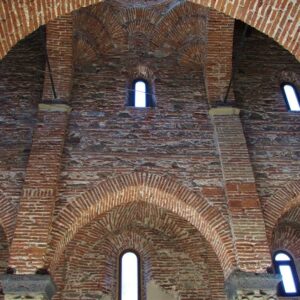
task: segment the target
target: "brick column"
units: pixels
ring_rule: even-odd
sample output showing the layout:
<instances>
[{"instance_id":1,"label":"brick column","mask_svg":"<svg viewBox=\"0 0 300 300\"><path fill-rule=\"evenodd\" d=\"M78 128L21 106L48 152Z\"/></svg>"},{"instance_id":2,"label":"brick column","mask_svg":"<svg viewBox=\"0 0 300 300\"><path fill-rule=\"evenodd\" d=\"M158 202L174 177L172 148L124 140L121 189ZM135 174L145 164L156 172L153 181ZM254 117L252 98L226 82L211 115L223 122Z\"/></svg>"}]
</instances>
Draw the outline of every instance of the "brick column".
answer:
<instances>
[{"instance_id":1,"label":"brick column","mask_svg":"<svg viewBox=\"0 0 300 300\"><path fill-rule=\"evenodd\" d=\"M228 277L225 283L225 288L229 300L273 300L278 299L277 294L277 286L281 279L280 275L268 274L264 274L250 273L235 271Z\"/></svg>"},{"instance_id":2,"label":"brick column","mask_svg":"<svg viewBox=\"0 0 300 300\"><path fill-rule=\"evenodd\" d=\"M53 104L51 105L39 104L38 123L33 138L33 142L26 173L22 196L20 202L14 237L11 247L9 263L10 267L16 268L18 274L32 274L38 269L44 267L44 260L49 240L49 234L51 227L53 211L57 194L57 184L59 179L61 158L64 144L66 127L68 118L69 106L61 104Z\"/></svg>"},{"instance_id":3,"label":"brick column","mask_svg":"<svg viewBox=\"0 0 300 300\"><path fill-rule=\"evenodd\" d=\"M73 62L72 35L73 27L71 15L66 15L55 20L47 24L47 49L49 61L53 82L51 82L48 63L46 66L46 71L43 94L43 103L39 105L37 118L38 120L33 137L32 146L26 171L25 181L23 187L23 192L20 201L14 236L11 247L10 252L9 266L16 269L17 274L34 274L36 270L45 267L45 257L49 241L49 234L51 229L54 206L57 196L57 187L59 179L61 160L65 139L65 135L70 107L64 104L68 102L71 93L73 78ZM54 99L53 88L53 83L58 98Z\"/></svg>"},{"instance_id":4,"label":"brick column","mask_svg":"<svg viewBox=\"0 0 300 300\"><path fill-rule=\"evenodd\" d=\"M264 272L271 264L271 258L267 241L264 221L259 199L256 188L254 175L251 164L240 118L238 109L230 107L211 108L210 112L215 130L215 137L220 157L226 196L236 255L237 264L240 270L254 272Z\"/></svg>"}]
</instances>

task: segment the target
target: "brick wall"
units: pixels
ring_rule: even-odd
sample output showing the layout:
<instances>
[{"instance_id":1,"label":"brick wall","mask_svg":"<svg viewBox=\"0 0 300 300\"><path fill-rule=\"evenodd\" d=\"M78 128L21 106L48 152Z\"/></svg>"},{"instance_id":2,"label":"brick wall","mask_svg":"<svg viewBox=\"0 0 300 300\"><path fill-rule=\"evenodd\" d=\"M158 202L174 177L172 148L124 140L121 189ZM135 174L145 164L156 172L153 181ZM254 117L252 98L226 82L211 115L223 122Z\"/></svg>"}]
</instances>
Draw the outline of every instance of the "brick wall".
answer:
<instances>
[{"instance_id":1,"label":"brick wall","mask_svg":"<svg viewBox=\"0 0 300 300\"><path fill-rule=\"evenodd\" d=\"M270 39L266 39L263 35L252 29L249 36L245 40L244 49L237 55L239 62L237 69L236 79L234 84L237 102L242 110L242 119L250 156L254 171L257 188L267 219L267 229L272 230L278 219L281 215L297 206L299 173L299 150L300 136L299 131L300 121L299 114L288 112L280 88L280 84L285 81L293 83L299 90L300 86L300 67L298 62L284 50ZM283 237L280 237L280 233L276 231L276 240L272 242L279 246L290 248L291 247L279 241L283 239L294 240L292 244L297 245L299 238L296 234L292 239L290 235L293 230L286 230L281 226ZM240 36L242 28L241 23L236 24L236 40ZM295 224L299 227L299 221L294 217ZM272 236L272 232L268 232L268 236ZM237 46L235 51L239 51Z\"/></svg>"},{"instance_id":2,"label":"brick wall","mask_svg":"<svg viewBox=\"0 0 300 300\"><path fill-rule=\"evenodd\" d=\"M112 295L113 299L117 299L118 283L118 261L120 253L124 250L133 248L140 254L142 273L142 293L144 294L150 281L154 282L175 298L186 299L224 299L223 284L224 280L219 262L211 248L195 228L185 221L174 214L149 204L134 202L128 205L120 206L103 215L99 219L94 221L80 230L66 249L65 255L66 259L65 266L60 266L57 273L65 273L63 281L57 280L63 287L62 295L57 295L57 299L71 299L83 297L94 298L105 295Z\"/></svg>"},{"instance_id":3,"label":"brick wall","mask_svg":"<svg viewBox=\"0 0 300 300\"><path fill-rule=\"evenodd\" d=\"M43 84L44 58L42 50L43 46L41 39L41 32L37 31L21 42L0 62L0 98L1 102L0 121L0 147L1 151L0 164L0 188L7 199L9 199L15 206L18 202L23 182L25 169L30 151L32 138L32 134L36 119L35 117L37 105L41 97Z\"/></svg>"},{"instance_id":4,"label":"brick wall","mask_svg":"<svg viewBox=\"0 0 300 300\"><path fill-rule=\"evenodd\" d=\"M70 101L71 111L62 157L62 171L54 162L55 178L52 184L58 191L54 214L52 237L47 258L38 262L48 267L57 245L61 247L52 270L59 289L56 299L72 299L85 296L93 299L102 293L112 295L116 292L117 262L118 252L129 246L136 247L144 258L144 286L153 281L173 295L180 295L181 299L224 298L223 286L224 278L236 265L233 247L223 173L205 88L201 57L182 55L176 51L176 45L183 46L185 34L206 33L207 10L200 8L195 12L193 4L185 4L175 12L181 14L188 27L179 31L181 24L173 30L161 31L170 22L176 26L176 19L172 13L157 27L161 11L123 10L109 15L106 5L75 13L74 18L74 46L75 62L74 83ZM298 115L287 112L279 88L281 80L291 80L299 87L299 65L293 57L269 39L255 31L246 39L244 51L237 49L241 28L236 26L236 47L240 61L234 86L237 104L241 108L243 125L250 158L243 152L254 171L255 185L252 175L250 187L241 183L235 195L257 200L256 187L263 207L282 187L299 178L298 150L299 146ZM3 179L0 183L6 199L17 207L22 190L25 171L31 146L32 132L36 122L36 107L42 96L43 77L36 71L44 69L41 36L37 33L17 45L1 63L3 81L1 98L3 105L3 127L1 143L4 155L1 172ZM144 76L153 84L157 104L155 108L137 109L126 106L129 82L136 76ZM296 249L299 242L298 227L292 230L286 223L298 221L294 211L286 213L284 226L278 226L273 245ZM41 179L34 167L43 169L43 160L39 161L39 157L48 157L46 138L42 150L38 147L40 139L37 134L35 151L38 155L29 164L28 179L33 185ZM249 166L231 170L230 153L226 153L228 163L225 170L242 172L236 176L245 181L249 179ZM255 217L259 215L257 237L261 238L262 220L258 204L255 208ZM265 268L269 260L264 258L257 262L251 254L251 272L262 262ZM158 52L155 44L149 45L149 35L165 47ZM239 235L246 237L250 225L245 228L239 227ZM28 228L21 226L17 233L21 236L23 229L30 236ZM42 239L44 252L48 241L46 234ZM250 216L251 212L241 205L239 209ZM82 22L88 15L93 15L93 21ZM89 39L82 38L88 31L93 32ZM53 117L51 121L55 132L57 123ZM50 222L45 225L44 232L49 232ZM194 57L200 58L194 65L190 63ZM184 198L182 207L176 196ZM196 13L196 18L189 18L189 13ZM34 243L38 244L40 238L36 234ZM59 145L64 145L62 132ZM47 122L43 122L45 130L47 138ZM108 213L115 203L118 207ZM174 51L169 51L168 41ZM42 175L51 169L46 167ZM107 259L113 252L113 260ZM127 190L122 187L129 182ZM140 202L125 205L135 200ZM238 205L242 200L234 199ZM21 255L23 248L17 247ZM287 238L294 243L287 244ZM36 266L30 266L33 273ZM146 200L152 204L142 204ZM145 45L148 51L142 51ZM201 23L195 22L200 17ZM107 33L102 28L109 28ZM51 213L46 216L51 220ZM97 43L102 47L100 52Z\"/></svg>"},{"instance_id":5,"label":"brick wall","mask_svg":"<svg viewBox=\"0 0 300 300\"><path fill-rule=\"evenodd\" d=\"M225 1L221 0L216 1L198 0L190 1L215 9L237 19L242 20L273 38L291 52L299 59L300 56L298 23L299 19L299 6L297 1L276 0L272 1L248 0L243 1L237 0L229 0ZM14 0L1 3L1 9L0 38L1 40L0 57L3 57L11 48L15 44L21 39L38 28L40 26L58 17L69 13L82 7L101 2L100 0L77 0L72 2L67 2L63 0L47 0L34 3L28 0L19 3L18 0ZM120 1L116 3L131 4L132 6L132 1ZM146 6L152 3L146 0Z\"/></svg>"},{"instance_id":6,"label":"brick wall","mask_svg":"<svg viewBox=\"0 0 300 300\"><path fill-rule=\"evenodd\" d=\"M8 266L9 249L9 245L5 232L1 225L0 230L0 272L3 273L5 272ZM4 298L4 297L1 292L0 295L0 299L3 300ZM1 289L1 285L0 283L0 287Z\"/></svg>"}]
</instances>

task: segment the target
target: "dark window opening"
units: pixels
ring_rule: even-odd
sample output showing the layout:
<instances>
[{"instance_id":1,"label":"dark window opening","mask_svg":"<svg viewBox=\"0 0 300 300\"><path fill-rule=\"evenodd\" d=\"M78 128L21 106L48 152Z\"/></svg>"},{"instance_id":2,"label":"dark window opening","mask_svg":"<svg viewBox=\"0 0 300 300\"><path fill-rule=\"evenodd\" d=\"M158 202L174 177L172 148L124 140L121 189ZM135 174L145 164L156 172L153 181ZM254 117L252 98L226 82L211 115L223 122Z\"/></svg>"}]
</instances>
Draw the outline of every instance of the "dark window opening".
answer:
<instances>
[{"instance_id":1,"label":"dark window opening","mask_svg":"<svg viewBox=\"0 0 300 300\"><path fill-rule=\"evenodd\" d=\"M300 290L299 281L295 265L293 259L287 252L283 251L278 251L274 254L273 258L273 262L275 269L276 273L281 275L282 276L282 280L279 284L278 289L279 294L282 296L289 296L287 297L295 296L299 296L300 294Z\"/></svg>"}]
</instances>

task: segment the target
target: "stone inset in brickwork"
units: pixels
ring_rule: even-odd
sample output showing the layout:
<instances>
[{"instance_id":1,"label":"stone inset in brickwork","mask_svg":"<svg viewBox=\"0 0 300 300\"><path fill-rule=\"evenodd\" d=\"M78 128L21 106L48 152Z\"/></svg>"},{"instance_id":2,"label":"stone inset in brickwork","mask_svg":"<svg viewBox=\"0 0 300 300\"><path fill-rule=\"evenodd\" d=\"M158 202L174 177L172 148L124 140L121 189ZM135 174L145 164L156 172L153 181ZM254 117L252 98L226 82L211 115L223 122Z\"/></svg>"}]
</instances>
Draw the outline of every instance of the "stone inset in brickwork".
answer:
<instances>
[{"instance_id":1,"label":"stone inset in brickwork","mask_svg":"<svg viewBox=\"0 0 300 300\"><path fill-rule=\"evenodd\" d=\"M13 300L14 299L25 299L46 300L50 300L55 293L56 287L54 283L49 275L1 275L0 278L1 284L5 295L5 299Z\"/></svg>"},{"instance_id":2,"label":"stone inset in brickwork","mask_svg":"<svg viewBox=\"0 0 300 300\"><path fill-rule=\"evenodd\" d=\"M248 300L252 299L263 300L270 300L277 299L277 286L281 279L280 275L268 274L246 273L247 272L234 271L228 278L225 285L229 300L239 300L243 299Z\"/></svg>"}]
</instances>

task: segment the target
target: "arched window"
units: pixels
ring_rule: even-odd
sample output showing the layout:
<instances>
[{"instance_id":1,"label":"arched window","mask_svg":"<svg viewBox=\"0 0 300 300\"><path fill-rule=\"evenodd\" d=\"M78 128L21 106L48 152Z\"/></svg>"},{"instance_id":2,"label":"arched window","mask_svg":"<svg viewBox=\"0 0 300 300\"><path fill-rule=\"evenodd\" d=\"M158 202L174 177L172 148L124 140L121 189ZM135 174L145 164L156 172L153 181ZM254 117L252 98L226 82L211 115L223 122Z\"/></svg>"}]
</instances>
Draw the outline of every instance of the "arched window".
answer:
<instances>
[{"instance_id":1,"label":"arched window","mask_svg":"<svg viewBox=\"0 0 300 300\"><path fill-rule=\"evenodd\" d=\"M150 107L154 106L152 91L151 87L147 81L143 79L137 79L132 82L129 93L129 100L128 102L129 106L140 107L138 108Z\"/></svg>"},{"instance_id":2,"label":"arched window","mask_svg":"<svg viewBox=\"0 0 300 300\"><path fill-rule=\"evenodd\" d=\"M300 291L299 280L297 274L297 273L293 259L287 252L283 251L280 250L275 253L273 257L273 261L276 273L281 274L282 278L282 280L279 285L279 294L282 296L296 296L300 295Z\"/></svg>"},{"instance_id":3,"label":"arched window","mask_svg":"<svg viewBox=\"0 0 300 300\"><path fill-rule=\"evenodd\" d=\"M283 83L281 86L283 94L289 110L292 111L300 111L299 95L294 85L293 85L289 83Z\"/></svg>"},{"instance_id":4,"label":"arched window","mask_svg":"<svg viewBox=\"0 0 300 300\"><path fill-rule=\"evenodd\" d=\"M140 300L140 263L139 256L134 251L130 250L126 250L120 255L120 259L119 290L119 300Z\"/></svg>"}]
</instances>

